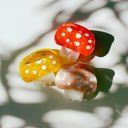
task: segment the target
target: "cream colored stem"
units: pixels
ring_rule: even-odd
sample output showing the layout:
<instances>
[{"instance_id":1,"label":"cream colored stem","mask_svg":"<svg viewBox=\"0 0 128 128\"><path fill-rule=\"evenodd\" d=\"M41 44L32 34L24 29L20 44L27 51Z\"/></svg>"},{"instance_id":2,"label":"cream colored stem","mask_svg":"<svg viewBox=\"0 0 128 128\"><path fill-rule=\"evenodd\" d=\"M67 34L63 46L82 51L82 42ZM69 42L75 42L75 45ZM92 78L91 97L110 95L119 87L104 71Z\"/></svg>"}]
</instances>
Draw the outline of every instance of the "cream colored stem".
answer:
<instances>
[{"instance_id":1,"label":"cream colored stem","mask_svg":"<svg viewBox=\"0 0 128 128\"><path fill-rule=\"evenodd\" d=\"M35 81L37 82L37 83L42 85L45 86L52 86L53 83L54 85L55 79L55 75L52 71L52 73L50 73L41 78Z\"/></svg>"},{"instance_id":2,"label":"cream colored stem","mask_svg":"<svg viewBox=\"0 0 128 128\"><path fill-rule=\"evenodd\" d=\"M60 55L65 58L70 62L74 62L73 63L77 61L79 57L80 53L78 52L76 52L68 48L64 47L62 47L61 50Z\"/></svg>"},{"instance_id":3,"label":"cream colored stem","mask_svg":"<svg viewBox=\"0 0 128 128\"><path fill-rule=\"evenodd\" d=\"M69 90L64 90L64 95L66 99L70 99L74 101L82 101L83 99L84 93L80 91L72 90L73 89Z\"/></svg>"}]
</instances>

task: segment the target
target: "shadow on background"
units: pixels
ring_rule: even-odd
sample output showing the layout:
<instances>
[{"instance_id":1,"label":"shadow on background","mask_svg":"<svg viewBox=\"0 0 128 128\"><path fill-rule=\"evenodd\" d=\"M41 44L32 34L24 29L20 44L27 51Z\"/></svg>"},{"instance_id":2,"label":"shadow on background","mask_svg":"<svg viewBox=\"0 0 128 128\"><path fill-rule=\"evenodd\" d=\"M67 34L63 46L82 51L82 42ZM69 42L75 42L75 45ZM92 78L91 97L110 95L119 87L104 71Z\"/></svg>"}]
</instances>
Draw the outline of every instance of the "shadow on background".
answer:
<instances>
[{"instance_id":1,"label":"shadow on background","mask_svg":"<svg viewBox=\"0 0 128 128\"><path fill-rule=\"evenodd\" d=\"M10 88L8 80L6 76L8 72L9 68L9 67L15 60L15 58L23 52L35 46L40 43L41 43L41 39L47 34L51 32L57 28L62 22L59 21L59 16L65 14L65 9L64 11L63 9L58 11L52 22L52 27L46 32L41 34L37 37L34 40L24 47L21 48L14 51L8 59L1 59L1 81L5 88L7 93L8 93L9 100L6 104L0 106L0 116L6 115L10 115L21 118L21 119L25 120L26 123L21 127L28 126L34 126L38 128L42 128L42 127L46 128L50 128L52 127L49 123L45 122L42 121L42 116L49 111L67 109L76 110L84 112L94 113L95 108L102 106L109 107L113 109L112 122L108 125L110 126L104 126L104 128L106 128L112 126L120 116L120 114L123 110L128 104L127 100L128 94L128 88L127 83L116 84L117 87L118 85L118 89L113 93L106 93L106 94L103 98L99 99L95 99L91 101L83 102L79 103L65 100L59 93L53 90L45 88L42 88L42 93L44 92L48 94L48 100L42 103L32 104L24 104L18 103L12 100L8 92L9 92ZM123 0L117 1L108 0L105 5L101 7L95 8L90 11L83 11L82 8L86 5L90 3L94 3L92 1L88 0L76 9L66 21L73 21L71 22L83 21L89 18L94 12L103 8L107 8L111 9L118 20L123 26L128 27L122 20L120 17L120 13L124 10L119 10L116 7L117 4L123 4L123 2L127 3L128 5L128 1ZM120 59L118 63L115 65L121 64L124 66L128 74L128 52L127 52L120 55ZM42 12L44 8L45 9L49 8L53 5L60 1L57 0L53 0L53 1L48 3L45 7L42 8ZM119 113L115 110L117 109L116 105L118 105L118 109Z\"/></svg>"}]
</instances>

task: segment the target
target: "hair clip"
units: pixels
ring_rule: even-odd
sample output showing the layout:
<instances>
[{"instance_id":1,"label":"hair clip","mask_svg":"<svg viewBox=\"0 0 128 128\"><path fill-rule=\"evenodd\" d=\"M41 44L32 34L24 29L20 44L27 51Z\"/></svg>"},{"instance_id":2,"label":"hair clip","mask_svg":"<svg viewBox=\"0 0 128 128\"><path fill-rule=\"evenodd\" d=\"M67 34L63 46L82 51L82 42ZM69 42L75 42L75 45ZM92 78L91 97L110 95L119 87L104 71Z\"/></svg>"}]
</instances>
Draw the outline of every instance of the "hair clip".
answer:
<instances>
[{"instance_id":1,"label":"hair clip","mask_svg":"<svg viewBox=\"0 0 128 128\"><path fill-rule=\"evenodd\" d=\"M55 86L60 89L64 89L64 94L67 99L77 100L78 101L82 101L85 99L91 99L95 97L100 91L105 92L107 92L110 88L112 84L112 80L114 75L114 71L110 69L98 68L91 67L88 63L92 58L96 56L101 57L105 56L108 53L112 43L114 41L114 37L110 34L104 32L92 30L88 30L88 29L80 25L72 23L63 23L57 30L54 37L56 44L60 45L62 46L61 50L47 48L38 50L25 57L21 60L19 69L20 71L20 75L25 82L34 82L32 81L38 82L43 85L46 86Z\"/></svg>"}]
</instances>

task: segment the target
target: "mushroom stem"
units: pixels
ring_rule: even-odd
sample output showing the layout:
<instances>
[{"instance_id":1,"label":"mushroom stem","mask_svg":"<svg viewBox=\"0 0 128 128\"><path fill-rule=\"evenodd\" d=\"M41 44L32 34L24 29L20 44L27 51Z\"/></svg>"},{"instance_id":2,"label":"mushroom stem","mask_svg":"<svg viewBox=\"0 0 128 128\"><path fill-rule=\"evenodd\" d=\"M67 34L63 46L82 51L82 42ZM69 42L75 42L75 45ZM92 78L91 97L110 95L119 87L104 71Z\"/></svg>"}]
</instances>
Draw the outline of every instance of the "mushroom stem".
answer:
<instances>
[{"instance_id":1,"label":"mushroom stem","mask_svg":"<svg viewBox=\"0 0 128 128\"><path fill-rule=\"evenodd\" d=\"M82 101L83 100L84 92L71 89L70 90L66 89L64 91L64 97L68 99L70 99L74 101Z\"/></svg>"},{"instance_id":2,"label":"mushroom stem","mask_svg":"<svg viewBox=\"0 0 128 128\"><path fill-rule=\"evenodd\" d=\"M62 47L61 50L60 55L68 61L68 63L73 63L77 61L79 57L80 53L78 52L76 52L68 48L64 47Z\"/></svg>"},{"instance_id":3,"label":"mushroom stem","mask_svg":"<svg viewBox=\"0 0 128 128\"><path fill-rule=\"evenodd\" d=\"M36 83L37 83L44 86L50 86L54 85L55 79L55 75L52 71L52 73L50 73L42 77L37 80L36 79Z\"/></svg>"}]
</instances>

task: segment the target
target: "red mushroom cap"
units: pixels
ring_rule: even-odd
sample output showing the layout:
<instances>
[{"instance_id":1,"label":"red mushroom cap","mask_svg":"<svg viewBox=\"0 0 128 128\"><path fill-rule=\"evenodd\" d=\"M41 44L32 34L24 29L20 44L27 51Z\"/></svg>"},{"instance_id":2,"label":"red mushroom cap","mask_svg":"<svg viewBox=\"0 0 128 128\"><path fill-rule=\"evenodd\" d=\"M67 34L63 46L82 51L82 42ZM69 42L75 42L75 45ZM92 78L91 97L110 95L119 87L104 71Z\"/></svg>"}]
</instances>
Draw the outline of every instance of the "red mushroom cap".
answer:
<instances>
[{"instance_id":1,"label":"red mushroom cap","mask_svg":"<svg viewBox=\"0 0 128 128\"><path fill-rule=\"evenodd\" d=\"M55 40L57 44L68 48L80 53L81 54L85 56L87 56L93 53L95 46L95 39L94 35L91 31L84 27L77 24L71 23L66 23L62 25L61 25L57 30L55 34Z\"/></svg>"}]
</instances>

